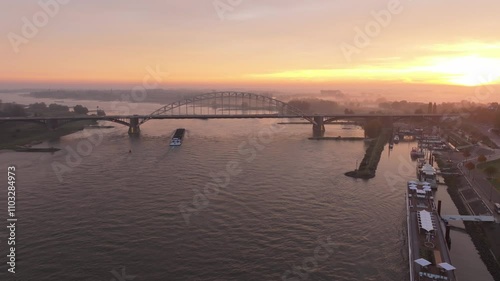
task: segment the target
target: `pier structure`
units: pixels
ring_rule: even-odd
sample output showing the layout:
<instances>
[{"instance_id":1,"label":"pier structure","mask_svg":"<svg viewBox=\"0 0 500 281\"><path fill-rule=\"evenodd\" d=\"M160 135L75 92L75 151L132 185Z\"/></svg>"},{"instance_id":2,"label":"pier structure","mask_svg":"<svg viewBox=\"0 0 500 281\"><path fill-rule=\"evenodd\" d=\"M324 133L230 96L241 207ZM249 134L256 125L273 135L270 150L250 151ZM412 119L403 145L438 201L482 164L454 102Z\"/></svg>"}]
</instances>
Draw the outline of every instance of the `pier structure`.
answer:
<instances>
[{"instance_id":1,"label":"pier structure","mask_svg":"<svg viewBox=\"0 0 500 281\"><path fill-rule=\"evenodd\" d=\"M51 119L53 120L48 120L46 124L48 129L50 130L54 130L58 128L59 124L58 120L55 120Z\"/></svg>"},{"instance_id":2,"label":"pier structure","mask_svg":"<svg viewBox=\"0 0 500 281\"><path fill-rule=\"evenodd\" d=\"M140 133L140 122L139 117L131 117L130 120L129 128L128 133L130 135L135 135Z\"/></svg>"},{"instance_id":3,"label":"pier structure","mask_svg":"<svg viewBox=\"0 0 500 281\"><path fill-rule=\"evenodd\" d=\"M322 137L324 134L326 130L325 131L324 117L322 116L314 116L313 121L314 119L313 128L313 136L316 137Z\"/></svg>"}]
</instances>

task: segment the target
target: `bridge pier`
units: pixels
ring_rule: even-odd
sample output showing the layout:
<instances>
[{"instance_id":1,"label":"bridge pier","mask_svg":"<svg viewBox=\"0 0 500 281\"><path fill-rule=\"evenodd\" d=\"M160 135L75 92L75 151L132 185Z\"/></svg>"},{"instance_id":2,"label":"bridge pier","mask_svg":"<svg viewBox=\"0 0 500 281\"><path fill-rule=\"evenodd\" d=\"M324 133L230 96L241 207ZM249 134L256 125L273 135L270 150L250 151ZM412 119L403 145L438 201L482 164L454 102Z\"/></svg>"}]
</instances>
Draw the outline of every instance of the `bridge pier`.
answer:
<instances>
[{"instance_id":1,"label":"bridge pier","mask_svg":"<svg viewBox=\"0 0 500 281\"><path fill-rule=\"evenodd\" d=\"M316 137L320 137L324 136L325 130L324 121L324 117L322 116L314 116L314 120L316 124L313 124L313 136Z\"/></svg>"},{"instance_id":2,"label":"bridge pier","mask_svg":"<svg viewBox=\"0 0 500 281\"><path fill-rule=\"evenodd\" d=\"M47 124L48 129L50 130L54 130L58 128L58 120L54 119L48 119L46 124Z\"/></svg>"},{"instance_id":3,"label":"bridge pier","mask_svg":"<svg viewBox=\"0 0 500 281\"><path fill-rule=\"evenodd\" d=\"M391 116L387 117L382 118L383 127L388 128L393 128L394 122L394 118Z\"/></svg>"},{"instance_id":4,"label":"bridge pier","mask_svg":"<svg viewBox=\"0 0 500 281\"><path fill-rule=\"evenodd\" d=\"M130 119L130 123L128 133L130 135L135 135L140 134L139 118L135 117L131 118Z\"/></svg>"}]
</instances>

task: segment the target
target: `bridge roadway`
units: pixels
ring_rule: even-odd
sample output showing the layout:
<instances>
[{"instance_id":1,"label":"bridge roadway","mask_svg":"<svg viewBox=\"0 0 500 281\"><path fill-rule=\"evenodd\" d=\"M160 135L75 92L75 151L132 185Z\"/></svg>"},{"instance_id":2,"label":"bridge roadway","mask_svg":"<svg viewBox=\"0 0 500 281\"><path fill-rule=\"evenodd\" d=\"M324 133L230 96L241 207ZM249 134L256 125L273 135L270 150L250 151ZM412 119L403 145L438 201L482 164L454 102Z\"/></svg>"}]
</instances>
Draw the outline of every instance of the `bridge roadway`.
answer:
<instances>
[{"instance_id":1,"label":"bridge roadway","mask_svg":"<svg viewBox=\"0 0 500 281\"><path fill-rule=\"evenodd\" d=\"M324 114L299 116L295 115L282 115L277 113L275 114L212 114L208 115L204 114L196 115L122 115L97 116L93 115L87 116L76 116L40 117L0 117L0 121L33 121L56 120L110 120L131 119L135 118L140 119L235 119L258 118L307 118L322 117L325 119L343 119L366 118L393 118L397 119L404 118L429 118L448 117L452 115L438 114L398 114L394 115L372 114L334 114L322 115Z\"/></svg>"},{"instance_id":2,"label":"bridge roadway","mask_svg":"<svg viewBox=\"0 0 500 281\"><path fill-rule=\"evenodd\" d=\"M325 131L324 125L337 120L360 119L365 119L381 118L384 122L392 124L397 119L413 118L418 118L422 119L426 118L435 120L450 115L436 114L400 114L394 115L372 114L346 114L324 115L282 114L278 113L266 114L226 114L188 114L184 115L180 114L169 114L129 115L121 115L99 116L95 115L42 117L0 117L0 123L9 122L29 122L42 123L47 125L49 129L55 129L64 123L72 122L82 120L103 120L115 122L129 127L129 134L139 134L141 125L149 120L158 119L228 119L272 118L302 118L310 122L313 126L313 131L315 135L322 135Z\"/></svg>"}]
</instances>

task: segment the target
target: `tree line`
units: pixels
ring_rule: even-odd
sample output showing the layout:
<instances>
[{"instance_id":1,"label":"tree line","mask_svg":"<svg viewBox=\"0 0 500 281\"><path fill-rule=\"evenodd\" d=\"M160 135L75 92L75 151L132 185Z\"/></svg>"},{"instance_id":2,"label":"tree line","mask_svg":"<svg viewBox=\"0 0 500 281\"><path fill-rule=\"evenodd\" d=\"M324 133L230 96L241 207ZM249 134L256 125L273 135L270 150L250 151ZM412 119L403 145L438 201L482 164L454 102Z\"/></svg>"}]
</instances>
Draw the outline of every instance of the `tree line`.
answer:
<instances>
[{"instance_id":1,"label":"tree line","mask_svg":"<svg viewBox=\"0 0 500 281\"><path fill-rule=\"evenodd\" d=\"M47 105L44 102L31 104L27 106L15 103L3 103L0 99L0 117L16 117L39 116L64 115L75 114L82 115L86 115L89 111L87 108L81 105L77 105L73 108L73 112L70 111L70 107L63 105L55 104L55 103Z\"/></svg>"}]
</instances>

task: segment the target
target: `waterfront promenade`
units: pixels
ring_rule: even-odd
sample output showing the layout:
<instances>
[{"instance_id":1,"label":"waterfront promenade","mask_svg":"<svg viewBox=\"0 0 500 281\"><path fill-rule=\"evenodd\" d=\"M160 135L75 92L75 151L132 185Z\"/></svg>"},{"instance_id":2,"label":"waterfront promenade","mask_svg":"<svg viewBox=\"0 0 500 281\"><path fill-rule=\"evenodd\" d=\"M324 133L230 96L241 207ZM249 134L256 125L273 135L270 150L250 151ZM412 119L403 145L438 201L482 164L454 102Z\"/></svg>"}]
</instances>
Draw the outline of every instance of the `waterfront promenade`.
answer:
<instances>
[{"instance_id":1,"label":"waterfront promenade","mask_svg":"<svg viewBox=\"0 0 500 281\"><path fill-rule=\"evenodd\" d=\"M467 186L462 187L460 191L469 205L474 206L471 211L476 215L485 214L480 205L484 205L492 215L496 218L497 222L500 222L500 215L495 210L494 203L500 203L500 193L487 178L483 171L476 167L480 164L477 159L480 154L484 154L487 158L487 162L500 159L500 150L480 148L480 153L474 153L469 157L465 159L461 153L453 153L451 159L456 163L459 170L467 183ZM471 162L475 164L476 168L470 171L463 166L468 162Z\"/></svg>"},{"instance_id":2,"label":"waterfront promenade","mask_svg":"<svg viewBox=\"0 0 500 281\"><path fill-rule=\"evenodd\" d=\"M470 171L465 168L464 164L468 162L473 162L476 166L478 163L477 159L480 154L487 156L489 162L500 158L500 150L495 150L479 146L472 149L470 157L465 158L461 152L452 152L445 154L443 158L449 158L454 166L459 169L461 176L457 176L457 190L460 197L466 207L468 212L472 215L491 215L495 217L496 222L500 222L500 215L494 211L494 202L500 202L500 194L488 180L482 170L476 168ZM500 224L497 223L481 224L487 243L482 245L487 246L492 255L496 260L490 262L500 264L500 242L497 237L500 237Z\"/></svg>"}]
</instances>

